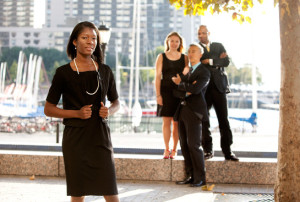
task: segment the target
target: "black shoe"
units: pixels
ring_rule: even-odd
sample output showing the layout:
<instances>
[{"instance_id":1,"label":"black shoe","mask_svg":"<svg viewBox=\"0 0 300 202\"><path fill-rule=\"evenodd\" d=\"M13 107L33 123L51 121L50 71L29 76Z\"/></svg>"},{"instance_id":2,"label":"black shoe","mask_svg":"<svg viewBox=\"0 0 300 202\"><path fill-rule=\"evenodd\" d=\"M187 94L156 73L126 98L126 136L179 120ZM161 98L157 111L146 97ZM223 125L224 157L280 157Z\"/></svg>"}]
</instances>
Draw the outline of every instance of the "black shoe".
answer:
<instances>
[{"instance_id":1,"label":"black shoe","mask_svg":"<svg viewBox=\"0 0 300 202\"><path fill-rule=\"evenodd\" d=\"M204 155L204 159L207 160L213 158L214 155L213 152L205 152Z\"/></svg>"},{"instance_id":2,"label":"black shoe","mask_svg":"<svg viewBox=\"0 0 300 202\"><path fill-rule=\"evenodd\" d=\"M186 178L182 181L177 181L176 184L178 185L191 184L193 182L193 178L190 176Z\"/></svg>"},{"instance_id":3,"label":"black shoe","mask_svg":"<svg viewBox=\"0 0 300 202\"><path fill-rule=\"evenodd\" d=\"M239 161L239 157L238 159L234 154L229 155L231 156L225 156L225 160L232 161Z\"/></svg>"},{"instance_id":4,"label":"black shoe","mask_svg":"<svg viewBox=\"0 0 300 202\"><path fill-rule=\"evenodd\" d=\"M200 187L206 185L206 181L198 181L200 182L195 182L191 183L191 185L189 186L194 187Z\"/></svg>"}]
</instances>

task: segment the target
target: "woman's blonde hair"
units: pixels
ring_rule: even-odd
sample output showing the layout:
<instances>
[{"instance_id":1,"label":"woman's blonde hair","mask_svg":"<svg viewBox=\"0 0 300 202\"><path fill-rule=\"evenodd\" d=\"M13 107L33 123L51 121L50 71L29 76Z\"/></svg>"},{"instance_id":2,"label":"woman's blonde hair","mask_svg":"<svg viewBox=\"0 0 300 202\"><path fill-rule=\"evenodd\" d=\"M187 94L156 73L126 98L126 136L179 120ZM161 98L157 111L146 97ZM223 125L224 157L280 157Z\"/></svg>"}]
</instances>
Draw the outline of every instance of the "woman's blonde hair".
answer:
<instances>
[{"instance_id":1,"label":"woman's blonde hair","mask_svg":"<svg viewBox=\"0 0 300 202\"><path fill-rule=\"evenodd\" d=\"M177 50L178 52L182 53L183 51L183 40L179 33L175 32L172 32L168 34L165 40L165 51L168 51L170 48L168 42L169 38L173 36L177 36L179 38L180 42L180 44Z\"/></svg>"}]
</instances>

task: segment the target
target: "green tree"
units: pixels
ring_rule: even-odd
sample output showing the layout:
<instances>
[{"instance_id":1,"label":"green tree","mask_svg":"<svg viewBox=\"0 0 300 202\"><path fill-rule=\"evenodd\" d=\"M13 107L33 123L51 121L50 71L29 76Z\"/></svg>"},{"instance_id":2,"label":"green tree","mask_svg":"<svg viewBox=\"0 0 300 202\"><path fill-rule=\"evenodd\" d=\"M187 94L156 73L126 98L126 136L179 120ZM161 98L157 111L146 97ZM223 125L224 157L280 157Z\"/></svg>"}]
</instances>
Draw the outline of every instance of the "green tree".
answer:
<instances>
[{"instance_id":1,"label":"green tree","mask_svg":"<svg viewBox=\"0 0 300 202\"><path fill-rule=\"evenodd\" d=\"M155 65L156 59L159 54L164 52L164 46L159 46L154 49L156 50L151 50L147 52L146 57L149 58L144 60L145 62L146 67L147 66L154 67ZM148 62L148 64L146 64L147 60Z\"/></svg>"},{"instance_id":2,"label":"green tree","mask_svg":"<svg viewBox=\"0 0 300 202\"><path fill-rule=\"evenodd\" d=\"M238 84L240 82L239 77L239 73L237 67L231 63L230 64L226 69L226 72L228 76L229 83L232 84Z\"/></svg>"},{"instance_id":3,"label":"green tree","mask_svg":"<svg viewBox=\"0 0 300 202\"><path fill-rule=\"evenodd\" d=\"M7 67L10 67L14 61L18 61L19 53L22 49L23 48L17 47L10 48L4 47L1 48L1 53L2 53L0 57L0 61L3 62L7 62Z\"/></svg>"},{"instance_id":4,"label":"green tree","mask_svg":"<svg viewBox=\"0 0 300 202\"><path fill-rule=\"evenodd\" d=\"M245 64L243 67L239 68L238 68L231 62L229 66L226 68L226 72L228 76L228 79L230 84L251 84L252 82L252 66L248 64ZM261 74L258 69L257 67L256 69L257 79L257 83L260 84L262 84L262 78Z\"/></svg>"},{"instance_id":5,"label":"green tree","mask_svg":"<svg viewBox=\"0 0 300 202\"><path fill-rule=\"evenodd\" d=\"M155 73L155 69L148 69L146 70L140 70L140 76L143 83L147 82L152 83L154 79Z\"/></svg>"},{"instance_id":6,"label":"green tree","mask_svg":"<svg viewBox=\"0 0 300 202\"><path fill-rule=\"evenodd\" d=\"M106 59L105 63L109 66L110 66L110 67L115 73L116 68L116 65L115 54L111 54L108 52L106 52L106 56L105 60Z\"/></svg>"},{"instance_id":7,"label":"green tree","mask_svg":"<svg viewBox=\"0 0 300 202\"><path fill-rule=\"evenodd\" d=\"M56 49L52 48L50 49L40 49L39 53L38 55L42 56L46 71L49 78L51 80L55 72L53 69L57 66L53 65L55 64L60 66L69 62L70 60L65 52L62 52Z\"/></svg>"},{"instance_id":8,"label":"green tree","mask_svg":"<svg viewBox=\"0 0 300 202\"><path fill-rule=\"evenodd\" d=\"M44 63L48 78L51 80L55 71L52 69L56 67L54 64L56 63L56 65L59 64L59 67L60 66L69 62L69 60L65 52L62 52L58 50L53 48L49 49L41 49L30 47L25 48L23 49L19 47L16 47L10 48L5 47L1 49L1 52L0 61L4 61L7 62L7 66L10 67L14 61L18 61L19 53L22 49L28 61L29 55L32 54L40 56L43 58L43 63ZM11 69L10 73L13 73Z\"/></svg>"},{"instance_id":9,"label":"green tree","mask_svg":"<svg viewBox=\"0 0 300 202\"><path fill-rule=\"evenodd\" d=\"M121 66L130 66L130 61L129 57L124 55L120 53L119 53L118 57L119 63Z\"/></svg>"},{"instance_id":10,"label":"green tree","mask_svg":"<svg viewBox=\"0 0 300 202\"><path fill-rule=\"evenodd\" d=\"M16 60L14 60L8 70L10 78L10 82L14 82L16 78L18 64Z\"/></svg>"},{"instance_id":11,"label":"green tree","mask_svg":"<svg viewBox=\"0 0 300 202\"><path fill-rule=\"evenodd\" d=\"M56 71L56 69L60 66L62 65L57 61L55 61L53 65L53 67L49 73L51 74L49 75L54 75Z\"/></svg>"}]
</instances>

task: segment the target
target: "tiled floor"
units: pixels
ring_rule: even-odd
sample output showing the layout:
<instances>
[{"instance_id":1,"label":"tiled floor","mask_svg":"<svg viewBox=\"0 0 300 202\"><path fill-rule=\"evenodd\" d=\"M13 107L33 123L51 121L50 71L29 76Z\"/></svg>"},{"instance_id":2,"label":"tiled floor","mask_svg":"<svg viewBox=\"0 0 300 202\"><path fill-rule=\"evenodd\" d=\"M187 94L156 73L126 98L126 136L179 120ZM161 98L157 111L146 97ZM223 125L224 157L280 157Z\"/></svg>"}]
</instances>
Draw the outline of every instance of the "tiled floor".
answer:
<instances>
[{"instance_id":1,"label":"tiled floor","mask_svg":"<svg viewBox=\"0 0 300 202\"><path fill-rule=\"evenodd\" d=\"M180 186L170 182L144 181L127 181L123 180L118 182L119 196L121 202L144 202L179 201L177 202L186 201L208 202L219 201L235 201L233 202L258 200L260 196L266 196L263 194L269 194L268 197L272 197L273 191L273 186L267 185L266 186L262 185L258 186L254 185L230 184L217 184L212 191L204 191L200 188L192 188L187 185ZM70 201L70 197L66 196L66 187L64 178L48 177L42 177L36 176L34 180L30 180L28 176L0 175L0 201L10 202L21 201L29 202L42 201L61 202ZM85 202L104 201L103 197L95 196L87 196Z\"/></svg>"}]
</instances>

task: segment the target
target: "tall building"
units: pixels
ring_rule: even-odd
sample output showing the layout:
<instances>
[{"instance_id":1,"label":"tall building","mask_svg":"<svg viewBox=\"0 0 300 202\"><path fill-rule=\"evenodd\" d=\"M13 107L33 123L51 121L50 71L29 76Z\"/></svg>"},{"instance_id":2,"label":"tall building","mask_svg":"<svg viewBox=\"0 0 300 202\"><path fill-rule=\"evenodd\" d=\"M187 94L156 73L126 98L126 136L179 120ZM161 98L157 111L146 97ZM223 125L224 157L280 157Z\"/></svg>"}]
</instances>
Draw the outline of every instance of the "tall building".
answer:
<instances>
[{"instance_id":1,"label":"tall building","mask_svg":"<svg viewBox=\"0 0 300 202\"><path fill-rule=\"evenodd\" d=\"M68 44L68 39L73 28L41 28L37 29L29 27L0 27L0 47L15 47L15 46L24 48L28 47L43 48L55 48L61 51L65 51L67 42Z\"/></svg>"},{"instance_id":2,"label":"tall building","mask_svg":"<svg viewBox=\"0 0 300 202\"><path fill-rule=\"evenodd\" d=\"M124 57L130 58L133 43L132 39L134 6L134 0L50 0L46 0L46 27L72 27L81 21L90 21L99 26L102 22L111 28L112 31L111 38L108 45L108 52L113 55L115 55L116 49ZM177 10L169 4L169 1L161 0L140 0L140 58L141 64L148 65L145 61L145 57L148 51L153 50L158 46L162 46L165 38L170 31L177 31L184 37L186 42L189 43L196 40L196 36L195 31L200 23L200 17L182 16L182 10Z\"/></svg>"},{"instance_id":3,"label":"tall building","mask_svg":"<svg viewBox=\"0 0 300 202\"><path fill-rule=\"evenodd\" d=\"M0 6L1 4L0 11L0 27L33 27L34 21L34 0L0 0Z\"/></svg>"},{"instance_id":4,"label":"tall building","mask_svg":"<svg viewBox=\"0 0 300 202\"><path fill-rule=\"evenodd\" d=\"M103 23L110 27L112 31L107 51L111 55L116 55L116 51L123 59L129 60L133 49L132 47L135 42L133 38L134 0L45 0L45 26L41 29L33 29L33 16L34 0L0 0L1 5L0 10L0 47L7 47L19 46L23 47L54 48L63 51L66 49L69 36L74 26L81 21L90 21L98 26ZM200 17L182 16L182 10L177 10L165 0L139 0L140 4L140 65L148 65L149 56L148 52L155 49L156 47L164 45L164 40L168 33L172 31L176 31L180 33L188 44L196 39L196 35L195 31L200 23ZM151 61L155 61L156 55L152 55Z\"/></svg>"}]
</instances>

